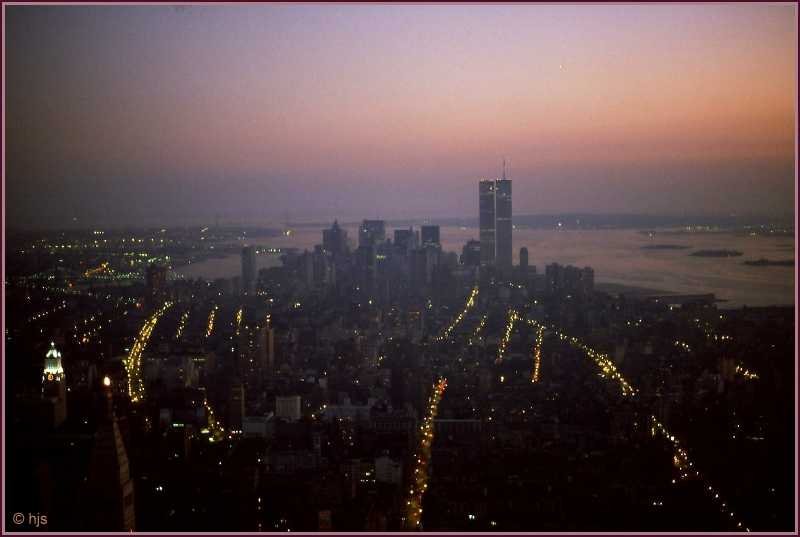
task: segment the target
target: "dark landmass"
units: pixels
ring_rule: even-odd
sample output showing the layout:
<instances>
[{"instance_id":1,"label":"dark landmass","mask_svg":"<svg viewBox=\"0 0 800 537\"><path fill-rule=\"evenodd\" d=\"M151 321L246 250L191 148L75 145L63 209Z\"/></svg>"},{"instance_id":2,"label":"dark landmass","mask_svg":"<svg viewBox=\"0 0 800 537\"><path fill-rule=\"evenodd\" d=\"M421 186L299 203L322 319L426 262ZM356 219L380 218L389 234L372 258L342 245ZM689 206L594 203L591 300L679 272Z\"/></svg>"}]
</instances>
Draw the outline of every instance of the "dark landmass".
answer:
<instances>
[{"instance_id":1,"label":"dark landmass","mask_svg":"<svg viewBox=\"0 0 800 537\"><path fill-rule=\"evenodd\" d=\"M772 260L761 258L757 260L748 260L743 262L744 265L755 266L794 266L795 262L793 259L779 260Z\"/></svg>"},{"instance_id":2,"label":"dark landmass","mask_svg":"<svg viewBox=\"0 0 800 537\"><path fill-rule=\"evenodd\" d=\"M690 256L705 257L736 257L744 255L742 252L734 250L727 250L725 249L715 250L700 250L693 252L689 254Z\"/></svg>"},{"instance_id":3,"label":"dark landmass","mask_svg":"<svg viewBox=\"0 0 800 537\"><path fill-rule=\"evenodd\" d=\"M593 214L566 213L562 214L514 214L514 225L518 228L549 229L640 229L642 234L654 233L656 228L661 233L683 234L688 233L751 233L776 235L777 234L792 234L793 215L784 217L744 216L685 216L630 214ZM429 223L435 224L474 227L478 225L478 218L433 218ZM401 226L420 223L420 219L398 219L386 223Z\"/></svg>"},{"instance_id":4,"label":"dark landmass","mask_svg":"<svg viewBox=\"0 0 800 537\"><path fill-rule=\"evenodd\" d=\"M652 245L646 245L641 247L641 249L648 250L680 250L689 249L690 246L670 244L654 244Z\"/></svg>"}]
</instances>

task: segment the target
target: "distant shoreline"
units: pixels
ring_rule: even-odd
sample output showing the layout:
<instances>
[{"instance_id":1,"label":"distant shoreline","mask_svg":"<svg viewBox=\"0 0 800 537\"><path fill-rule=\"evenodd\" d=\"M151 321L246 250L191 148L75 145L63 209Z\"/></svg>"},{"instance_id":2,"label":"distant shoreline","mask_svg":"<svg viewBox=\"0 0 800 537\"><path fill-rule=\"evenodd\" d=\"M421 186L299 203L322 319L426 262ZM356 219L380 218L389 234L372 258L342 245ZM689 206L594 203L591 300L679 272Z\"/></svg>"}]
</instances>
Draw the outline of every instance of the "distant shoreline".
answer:
<instances>
[{"instance_id":1,"label":"distant shoreline","mask_svg":"<svg viewBox=\"0 0 800 537\"><path fill-rule=\"evenodd\" d=\"M756 260L748 260L743 262L744 265L760 267L777 266L788 267L792 267L795 265L795 261L793 259L777 260L772 260L764 258Z\"/></svg>"},{"instance_id":2,"label":"distant shoreline","mask_svg":"<svg viewBox=\"0 0 800 537\"><path fill-rule=\"evenodd\" d=\"M654 244L652 245L646 245L641 247L641 249L646 250L684 250L692 248L686 245L668 244Z\"/></svg>"}]
</instances>

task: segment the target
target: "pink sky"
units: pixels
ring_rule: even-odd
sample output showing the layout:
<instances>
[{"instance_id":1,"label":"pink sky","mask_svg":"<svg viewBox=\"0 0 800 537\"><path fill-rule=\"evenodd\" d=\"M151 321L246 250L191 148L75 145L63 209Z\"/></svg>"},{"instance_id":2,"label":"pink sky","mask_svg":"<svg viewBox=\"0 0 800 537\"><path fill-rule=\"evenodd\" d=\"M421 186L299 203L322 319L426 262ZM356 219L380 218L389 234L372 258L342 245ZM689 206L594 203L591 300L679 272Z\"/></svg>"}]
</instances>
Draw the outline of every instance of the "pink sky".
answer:
<instances>
[{"instance_id":1,"label":"pink sky","mask_svg":"<svg viewBox=\"0 0 800 537\"><path fill-rule=\"evenodd\" d=\"M791 212L793 207L796 82L796 8L792 5L683 5L337 5L240 6L175 8L161 7L7 8L8 191L12 217L29 221L42 206L67 215L121 205L133 214L144 206L168 219L176 204L189 214L248 211L273 217L287 210L300 214L357 214L365 209L389 216L472 216L477 207L476 180L499 173L500 158L507 155L515 185L514 212Z\"/></svg>"}]
</instances>

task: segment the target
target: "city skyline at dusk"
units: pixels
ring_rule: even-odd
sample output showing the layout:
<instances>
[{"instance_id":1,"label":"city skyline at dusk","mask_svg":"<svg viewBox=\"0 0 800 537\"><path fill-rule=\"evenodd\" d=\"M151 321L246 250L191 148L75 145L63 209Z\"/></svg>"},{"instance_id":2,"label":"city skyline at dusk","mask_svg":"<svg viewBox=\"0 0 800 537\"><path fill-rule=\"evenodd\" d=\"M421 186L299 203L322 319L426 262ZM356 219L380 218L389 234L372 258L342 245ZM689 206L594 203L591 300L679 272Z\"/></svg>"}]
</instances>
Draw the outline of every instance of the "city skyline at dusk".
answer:
<instances>
[{"instance_id":1,"label":"city skyline at dusk","mask_svg":"<svg viewBox=\"0 0 800 537\"><path fill-rule=\"evenodd\" d=\"M517 214L565 212L667 214L793 214L796 84L796 8L790 5L608 5L592 6L254 5L246 6L9 7L7 12L6 158L9 227L41 226L44 213L50 225L170 225L210 221L217 215L255 220L326 218L470 216L476 213L475 181L499 176L502 157L508 156Z\"/></svg>"},{"instance_id":2,"label":"city skyline at dusk","mask_svg":"<svg viewBox=\"0 0 800 537\"><path fill-rule=\"evenodd\" d=\"M5 5L4 192L3 488L3 533L270 533L613 534L641 532L743 535L797 531L797 327L796 144L797 6L793 4L269 4Z\"/></svg>"}]
</instances>

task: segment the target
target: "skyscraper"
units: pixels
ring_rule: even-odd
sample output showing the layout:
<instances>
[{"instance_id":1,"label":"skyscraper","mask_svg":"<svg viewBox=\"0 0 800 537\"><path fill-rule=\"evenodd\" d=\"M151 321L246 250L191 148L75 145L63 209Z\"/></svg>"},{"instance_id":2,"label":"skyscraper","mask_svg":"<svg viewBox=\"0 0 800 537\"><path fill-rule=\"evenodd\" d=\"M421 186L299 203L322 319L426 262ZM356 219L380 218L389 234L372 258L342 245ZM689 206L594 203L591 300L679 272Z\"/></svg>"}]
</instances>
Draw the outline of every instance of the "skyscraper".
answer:
<instances>
[{"instance_id":1,"label":"skyscraper","mask_svg":"<svg viewBox=\"0 0 800 537\"><path fill-rule=\"evenodd\" d=\"M512 267L512 182L506 178L505 165L504 161L502 179L497 180L495 186L495 263L500 270L507 273Z\"/></svg>"},{"instance_id":2,"label":"skyscraper","mask_svg":"<svg viewBox=\"0 0 800 537\"><path fill-rule=\"evenodd\" d=\"M242 294L254 294L256 285L256 252L254 246L247 246L242 249L241 256L241 267L242 273L241 284Z\"/></svg>"},{"instance_id":3,"label":"skyscraper","mask_svg":"<svg viewBox=\"0 0 800 537\"><path fill-rule=\"evenodd\" d=\"M338 221L334 221L334 222L330 229L323 230L323 249L331 253L331 255L335 258L342 256L347 253L348 246L347 243L347 232L338 225Z\"/></svg>"},{"instance_id":4,"label":"skyscraper","mask_svg":"<svg viewBox=\"0 0 800 537\"><path fill-rule=\"evenodd\" d=\"M481 266L487 266L494 265L506 273L511 269L512 260L512 182L506 178L505 161L503 162L503 178L495 180L480 180L479 185L479 216L481 255Z\"/></svg>"},{"instance_id":5,"label":"skyscraper","mask_svg":"<svg viewBox=\"0 0 800 537\"><path fill-rule=\"evenodd\" d=\"M167 279L167 267L154 264L150 264L146 270L146 277L145 275L147 294L146 299L149 305L155 305L164 298L163 296L165 292Z\"/></svg>"},{"instance_id":6,"label":"skyscraper","mask_svg":"<svg viewBox=\"0 0 800 537\"><path fill-rule=\"evenodd\" d=\"M86 480L86 505L92 505L90 515L86 521L87 529L93 531L133 532L135 528L135 516L134 483L130 475L129 460L117 418L114 412L110 379L104 378L104 395L106 399L106 408L94 437L94 443L90 457L88 473Z\"/></svg>"},{"instance_id":7,"label":"skyscraper","mask_svg":"<svg viewBox=\"0 0 800 537\"><path fill-rule=\"evenodd\" d=\"M258 373L261 378L271 377L274 371L275 359L275 332L269 321L270 317L268 314L266 324L258 331L257 350L256 356L257 358Z\"/></svg>"},{"instance_id":8,"label":"skyscraper","mask_svg":"<svg viewBox=\"0 0 800 537\"><path fill-rule=\"evenodd\" d=\"M493 265L495 261L495 180L480 180L479 185L479 231L481 266Z\"/></svg>"},{"instance_id":9,"label":"skyscraper","mask_svg":"<svg viewBox=\"0 0 800 537\"><path fill-rule=\"evenodd\" d=\"M66 405L66 389L64 373L61 360L61 353L56 349L55 344L51 342L51 345L45 357L42 381L42 396L49 403L51 412L50 417L50 425L57 428L65 421L67 412Z\"/></svg>"}]
</instances>

